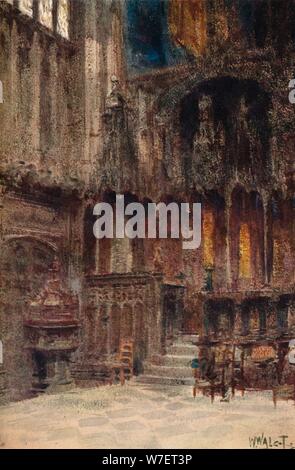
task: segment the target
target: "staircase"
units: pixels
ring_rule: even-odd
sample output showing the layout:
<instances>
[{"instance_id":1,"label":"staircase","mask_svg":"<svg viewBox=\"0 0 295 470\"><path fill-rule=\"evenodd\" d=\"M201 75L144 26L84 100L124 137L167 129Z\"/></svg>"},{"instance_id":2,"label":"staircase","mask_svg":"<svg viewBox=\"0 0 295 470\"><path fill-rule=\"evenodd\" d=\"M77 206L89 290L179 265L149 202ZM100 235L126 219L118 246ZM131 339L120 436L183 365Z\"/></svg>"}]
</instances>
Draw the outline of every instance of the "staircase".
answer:
<instances>
[{"instance_id":1,"label":"staircase","mask_svg":"<svg viewBox=\"0 0 295 470\"><path fill-rule=\"evenodd\" d=\"M191 361L198 351L198 347L195 345L198 339L198 335L180 335L171 346L168 347L166 355L161 356L161 355L154 356L150 362L146 361L144 364L144 373L137 378L136 382L147 384L170 385L194 385L194 380L192 374Z\"/></svg>"}]
</instances>

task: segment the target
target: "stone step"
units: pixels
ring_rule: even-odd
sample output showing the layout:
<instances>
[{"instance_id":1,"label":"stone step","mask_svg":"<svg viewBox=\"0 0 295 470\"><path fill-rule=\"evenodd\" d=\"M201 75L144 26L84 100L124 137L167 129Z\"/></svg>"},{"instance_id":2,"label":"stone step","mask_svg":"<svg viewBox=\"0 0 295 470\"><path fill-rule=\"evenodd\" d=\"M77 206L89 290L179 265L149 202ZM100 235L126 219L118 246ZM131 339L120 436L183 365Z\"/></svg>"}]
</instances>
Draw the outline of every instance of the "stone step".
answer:
<instances>
[{"instance_id":1,"label":"stone step","mask_svg":"<svg viewBox=\"0 0 295 470\"><path fill-rule=\"evenodd\" d=\"M196 344L198 340L198 335L184 334L176 338L173 344L167 348L167 354L162 356L158 355L153 356L149 362L145 362L144 367L144 373L135 380L140 383L152 385L176 385L194 385L194 379L192 375L192 370L190 366L191 361L198 354L198 348Z\"/></svg>"},{"instance_id":2,"label":"stone step","mask_svg":"<svg viewBox=\"0 0 295 470\"><path fill-rule=\"evenodd\" d=\"M180 385L184 385L193 386L194 384L194 380L191 376L191 378L183 378L167 377L163 376L145 375L141 375L135 380L139 383L146 384L168 385L175 386Z\"/></svg>"},{"instance_id":3,"label":"stone step","mask_svg":"<svg viewBox=\"0 0 295 470\"><path fill-rule=\"evenodd\" d=\"M172 355L168 354L163 356L160 355L156 356L155 355L151 363L155 365L170 366L177 366L190 367L190 363L193 357L193 355Z\"/></svg>"},{"instance_id":4,"label":"stone step","mask_svg":"<svg viewBox=\"0 0 295 470\"><path fill-rule=\"evenodd\" d=\"M186 367L161 366L150 364L146 364L144 370L144 374L147 375L156 376L167 377L180 378L180 379L184 378L188 378L192 377L192 371L190 367L188 366Z\"/></svg>"},{"instance_id":5,"label":"stone step","mask_svg":"<svg viewBox=\"0 0 295 470\"><path fill-rule=\"evenodd\" d=\"M194 356L198 351L198 347L192 344L180 343L174 343L174 344L168 347L167 350L167 354L170 355L189 356L194 357Z\"/></svg>"}]
</instances>

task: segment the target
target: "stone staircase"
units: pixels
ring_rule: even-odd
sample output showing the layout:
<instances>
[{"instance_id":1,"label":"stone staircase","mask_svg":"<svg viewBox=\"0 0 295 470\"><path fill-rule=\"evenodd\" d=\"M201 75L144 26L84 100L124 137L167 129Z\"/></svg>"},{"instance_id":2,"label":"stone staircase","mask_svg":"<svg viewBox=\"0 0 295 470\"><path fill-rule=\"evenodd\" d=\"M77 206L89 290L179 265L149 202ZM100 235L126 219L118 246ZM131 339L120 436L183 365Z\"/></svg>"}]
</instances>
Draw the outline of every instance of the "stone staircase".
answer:
<instances>
[{"instance_id":1,"label":"stone staircase","mask_svg":"<svg viewBox=\"0 0 295 470\"><path fill-rule=\"evenodd\" d=\"M136 378L136 382L147 384L168 385L193 385L194 381L192 376L191 361L198 351L198 347L194 344L198 341L198 335L187 335L183 334L178 337L172 345L167 348L167 352L164 356L160 355L154 356L150 362L146 361L144 364L144 373Z\"/></svg>"}]
</instances>

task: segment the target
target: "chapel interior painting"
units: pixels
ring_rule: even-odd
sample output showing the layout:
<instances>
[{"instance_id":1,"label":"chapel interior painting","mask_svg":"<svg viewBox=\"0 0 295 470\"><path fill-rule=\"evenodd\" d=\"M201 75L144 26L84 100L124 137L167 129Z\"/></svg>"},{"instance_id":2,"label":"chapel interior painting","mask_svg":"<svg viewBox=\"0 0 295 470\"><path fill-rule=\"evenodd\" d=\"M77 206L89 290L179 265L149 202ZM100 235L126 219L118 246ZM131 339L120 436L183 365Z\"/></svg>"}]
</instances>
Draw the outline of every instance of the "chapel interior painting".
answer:
<instances>
[{"instance_id":1,"label":"chapel interior painting","mask_svg":"<svg viewBox=\"0 0 295 470\"><path fill-rule=\"evenodd\" d=\"M295 45L295 1L221 0L130 0L120 1L104 0L85 2L78 0L3 0L0 5L0 73L4 99L0 106L0 319L0 337L3 347L3 361L0 365L0 400L18 400L49 392L123 381L124 376L147 383L187 384L191 371L177 377L167 377L166 355L176 354L175 343L179 337L199 347L207 358L214 356L217 377L222 363L218 358L226 346L237 355L235 380L245 388L268 388L294 380L286 358L290 342L295 336L294 251L294 107L288 100L288 79L292 76ZM183 250L182 239L95 239L93 207L99 202L107 202L115 209L117 195L124 195L125 203L202 203L202 241L199 249Z\"/></svg>"}]
</instances>

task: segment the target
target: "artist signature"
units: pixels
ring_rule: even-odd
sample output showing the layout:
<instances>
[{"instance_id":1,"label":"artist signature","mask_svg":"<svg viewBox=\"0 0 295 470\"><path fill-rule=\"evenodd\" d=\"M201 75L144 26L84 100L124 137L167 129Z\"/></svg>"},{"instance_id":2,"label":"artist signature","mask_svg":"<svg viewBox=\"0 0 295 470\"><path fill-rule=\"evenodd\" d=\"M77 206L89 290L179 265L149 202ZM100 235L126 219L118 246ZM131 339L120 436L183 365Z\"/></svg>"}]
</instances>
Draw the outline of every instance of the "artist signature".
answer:
<instances>
[{"instance_id":1,"label":"artist signature","mask_svg":"<svg viewBox=\"0 0 295 470\"><path fill-rule=\"evenodd\" d=\"M288 435L282 435L278 436L275 440L273 437L265 435L263 432L262 434L253 436L254 437L249 437L249 442L250 448L252 448L259 449L257 448L266 449L278 448L285 449L295 449L295 441L291 442Z\"/></svg>"}]
</instances>

